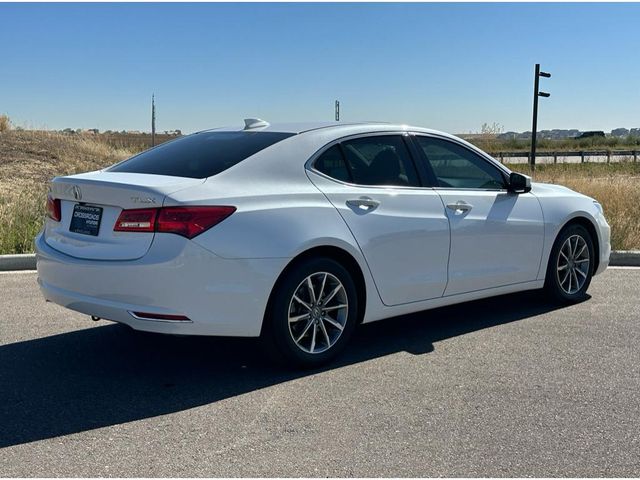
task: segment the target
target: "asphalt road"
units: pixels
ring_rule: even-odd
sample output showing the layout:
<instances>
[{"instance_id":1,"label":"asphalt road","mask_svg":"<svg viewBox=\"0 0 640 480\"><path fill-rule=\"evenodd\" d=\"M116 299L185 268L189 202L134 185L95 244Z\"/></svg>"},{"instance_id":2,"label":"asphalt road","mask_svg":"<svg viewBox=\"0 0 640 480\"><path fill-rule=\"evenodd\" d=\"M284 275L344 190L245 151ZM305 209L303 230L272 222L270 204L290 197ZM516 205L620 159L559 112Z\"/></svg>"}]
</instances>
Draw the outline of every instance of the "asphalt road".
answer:
<instances>
[{"instance_id":1,"label":"asphalt road","mask_svg":"<svg viewBox=\"0 0 640 480\"><path fill-rule=\"evenodd\" d=\"M594 279L587 302L561 309L545 303L534 293L516 294L389 320L361 328L341 362L317 372L286 372L265 362L253 340L168 337L134 332L125 327L105 322L98 323L41 300L33 273L0 274L0 476L556 476L640 476L640 269L614 269Z\"/></svg>"}]
</instances>

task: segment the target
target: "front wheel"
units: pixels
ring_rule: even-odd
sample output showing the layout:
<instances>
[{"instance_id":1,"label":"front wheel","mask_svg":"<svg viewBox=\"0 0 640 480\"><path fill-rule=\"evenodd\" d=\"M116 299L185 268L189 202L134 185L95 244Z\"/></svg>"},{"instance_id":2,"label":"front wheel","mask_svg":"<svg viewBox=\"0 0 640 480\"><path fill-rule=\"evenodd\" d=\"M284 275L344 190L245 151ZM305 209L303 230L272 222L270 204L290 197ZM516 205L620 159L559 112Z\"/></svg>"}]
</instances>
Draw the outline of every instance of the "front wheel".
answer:
<instances>
[{"instance_id":1,"label":"front wheel","mask_svg":"<svg viewBox=\"0 0 640 480\"><path fill-rule=\"evenodd\" d=\"M585 299L587 290L592 278L594 266L594 248L592 239L588 231L583 226L575 224L567 227L561 231L552 249L548 265L545 283L545 288L552 298L564 302L574 303Z\"/></svg>"},{"instance_id":2,"label":"front wheel","mask_svg":"<svg viewBox=\"0 0 640 480\"><path fill-rule=\"evenodd\" d=\"M355 327L358 309L356 288L352 277L340 263L328 258L316 258L302 261L287 272L276 288L270 310L267 314L266 322L265 341L270 344L270 350L287 363L304 367L318 366L331 360L342 350L348 341Z\"/></svg>"}]
</instances>

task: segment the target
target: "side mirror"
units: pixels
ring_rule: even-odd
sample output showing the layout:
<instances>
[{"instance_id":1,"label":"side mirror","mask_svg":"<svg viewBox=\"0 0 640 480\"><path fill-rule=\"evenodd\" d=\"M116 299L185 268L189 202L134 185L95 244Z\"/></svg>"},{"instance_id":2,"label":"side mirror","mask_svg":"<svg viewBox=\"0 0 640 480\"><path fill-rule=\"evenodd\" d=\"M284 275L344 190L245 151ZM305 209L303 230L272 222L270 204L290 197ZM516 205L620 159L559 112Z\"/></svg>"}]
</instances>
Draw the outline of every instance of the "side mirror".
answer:
<instances>
[{"instance_id":1,"label":"side mirror","mask_svg":"<svg viewBox=\"0 0 640 480\"><path fill-rule=\"evenodd\" d=\"M513 171L510 175L508 189L510 192L517 193L528 193L531 189L531 179L530 177Z\"/></svg>"}]
</instances>

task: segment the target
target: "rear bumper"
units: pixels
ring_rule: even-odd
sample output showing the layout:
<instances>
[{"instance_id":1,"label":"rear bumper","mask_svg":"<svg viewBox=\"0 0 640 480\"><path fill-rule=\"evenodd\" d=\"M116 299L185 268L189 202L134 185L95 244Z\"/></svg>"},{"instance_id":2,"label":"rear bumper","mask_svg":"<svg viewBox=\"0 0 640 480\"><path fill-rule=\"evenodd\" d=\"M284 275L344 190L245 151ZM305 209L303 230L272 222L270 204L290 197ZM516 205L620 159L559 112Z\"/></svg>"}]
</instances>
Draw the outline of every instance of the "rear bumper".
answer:
<instances>
[{"instance_id":1,"label":"rear bumper","mask_svg":"<svg viewBox=\"0 0 640 480\"><path fill-rule=\"evenodd\" d=\"M75 311L126 324L138 330L185 335L259 336L265 309L270 292L279 274L287 263L287 259L224 259L180 236L168 234L157 234L150 249L144 257L130 261L102 261L78 259L61 253L47 245L41 233L35 241L39 286L46 299ZM185 315L190 321L136 319L131 312L145 312L164 315Z\"/></svg>"}]
</instances>

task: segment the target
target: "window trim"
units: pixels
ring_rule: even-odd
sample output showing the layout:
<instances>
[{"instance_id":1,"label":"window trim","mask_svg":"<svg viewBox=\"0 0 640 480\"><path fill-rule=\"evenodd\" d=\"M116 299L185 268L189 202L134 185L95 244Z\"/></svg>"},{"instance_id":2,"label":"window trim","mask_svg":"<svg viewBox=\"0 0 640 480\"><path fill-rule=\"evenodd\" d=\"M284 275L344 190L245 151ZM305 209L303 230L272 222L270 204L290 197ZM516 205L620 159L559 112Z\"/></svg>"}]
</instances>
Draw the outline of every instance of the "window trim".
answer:
<instances>
[{"instance_id":1,"label":"window trim","mask_svg":"<svg viewBox=\"0 0 640 480\"><path fill-rule=\"evenodd\" d=\"M352 187L363 188L392 189L414 190L419 189L429 189L434 188L426 182L424 176L425 175L419 165L420 163L416 157L417 152L415 152L413 142L410 138L410 132L402 130L398 131L387 131L369 132L349 135L335 139L326 144L313 154L305 163L305 169L310 171L336 183ZM351 140L375 136L399 136L404 143L411 161L417 174L419 185L410 186L394 185L366 185L346 182L332 177L322 172L315 168L315 163L318 158L334 145L338 145L351 179L353 179L352 174L349 168L342 143Z\"/></svg>"},{"instance_id":2,"label":"window trim","mask_svg":"<svg viewBox=\"0 0 640 480\"><path fill-rule=\"evenodd\" d=\"M474 191L497 192L508 192L508 179L510 173L507 168L497 162L481 150L476 150L471 148L463 143L449 137L440 135L422 132L410 132L411 140L414 144L422 163L424 164L424 168L430 172L430 176L433 180L433 188L440 190L457 190ZM460 147L474 154L491 167L498 171L503 180L503 189L491 188L445 187L438 185L437 177L426 155L419 144L417 137L422 137L433 138L438 140L447 141Z\"/></svg>"}]
</instances>

